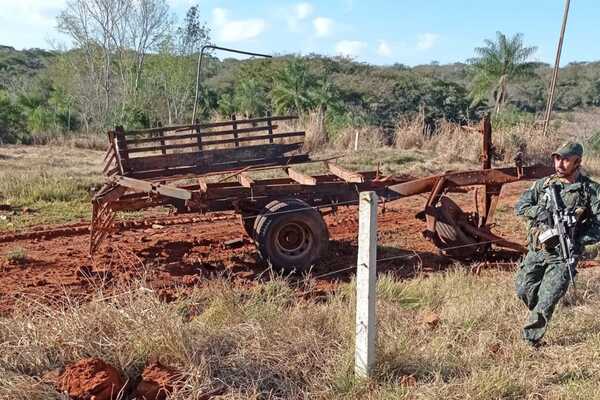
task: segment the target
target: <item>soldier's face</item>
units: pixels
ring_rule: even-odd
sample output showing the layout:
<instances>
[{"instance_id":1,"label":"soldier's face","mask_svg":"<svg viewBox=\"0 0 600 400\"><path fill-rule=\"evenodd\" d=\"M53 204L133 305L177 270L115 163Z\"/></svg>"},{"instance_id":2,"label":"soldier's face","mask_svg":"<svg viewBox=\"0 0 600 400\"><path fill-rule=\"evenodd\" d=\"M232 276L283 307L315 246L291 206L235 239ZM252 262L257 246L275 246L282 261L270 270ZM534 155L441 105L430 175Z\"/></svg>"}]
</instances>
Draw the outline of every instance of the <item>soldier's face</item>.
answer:
<instances>
[{"instance_id":1,"label":"soldier's face","mask_svg":"<svg viewBox=\"0 0 600 400\"><path fill-rule=\"evenodd\" d=\"M581 159L577 156L570 156L562 157L558 155L553 156L555 170L558 176L567 178L572 177L580 166Z\"/></svg>"}]
</instances>

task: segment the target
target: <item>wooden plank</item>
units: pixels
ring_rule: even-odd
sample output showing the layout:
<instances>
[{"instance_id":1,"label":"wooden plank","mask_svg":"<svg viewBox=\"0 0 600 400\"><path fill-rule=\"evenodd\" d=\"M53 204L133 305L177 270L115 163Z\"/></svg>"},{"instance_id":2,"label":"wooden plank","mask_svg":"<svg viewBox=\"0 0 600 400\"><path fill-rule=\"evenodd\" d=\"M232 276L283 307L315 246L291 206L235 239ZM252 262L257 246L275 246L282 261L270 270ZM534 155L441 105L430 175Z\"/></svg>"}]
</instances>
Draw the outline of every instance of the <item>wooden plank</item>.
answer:
<instances>
[{"instance_id":1,"label":"wooden plank","mask_svg":"<svg viewBox=\"0 0 600 400\"><path fill-rule=\"evenodd\" d=\"M225 149L212 149L201 152L193 152L176 154L158 155L153 155L144 157L132 158L129 160L132 171L139 172L143 171L192 166L225 164L248 160L260 160L280 157L284 154L301 148L304 143L293 143L291 144L267 144Z\"/></svg>"},{"instance_id":2,"label":"wooden plank","mask_svg":"<svg viewBox=\"0 0 600 400\"><path fill-rule=\"evenodd\" d=\"M236 121L236 116L234 113L231 117L232 121L233 132L233 136L235 140L235 147L239 147L240 145L239 141L237 140L238 138L238 127Z\"/></svg>"},{"instance_id":3,"label":"wooden plank","mask_svg":"<svg viewBox=\"0 0 600 400\"><path fill-rule=\"evenodd\" d=\"M303 185L313 186L317 184L317 179L314 177L306 175L301 172L291 168L284 168L284 170L289 177L293 180Z\"/></svg>"},{"instance_id":4,"label":"wooden plank","mask_svg":"<svg viewBox=\"0 0 600 400\"><path fill-rule=\"evenodd\" d=\"M104 160L106 160L109 156L110 155L115 152L114 143L114 133L113 131L109 131L107 132L108 140L108 146L107 151L105 155Z\"/></svg>"},{"instance_id":5,"label":"wooden plank","mask_svg":"<svg viewBox=\"0 0 600 400\"><path fill-rule=\"evenodd\" d=\"M189 166L177 168L163 169L135 172L130 174L131 177L142 179L152 179L156 180L168 178L174 176L181 178L191 175L209 175L220 174L237 171L241 168L250 167L253 169L270 168L276 168L285 165L304 163L311 161L308 154L300 154L302 155L284 156L275 158L256 160L251 160L237 161L229 163L203 166Z\"/></svg>"},{"instance_id":6,"label":"wooden plank","mask_svg":"<svg viewBox=\"0 0 600 400\"><path fill-rule=\"evenodd\" d=\"M194 124L176 125L159 128L142 129L126 131L124 134L128 136L159 132L160 130L171 131L193 130L199 127L203 129L227 126L232 125L232 121L222 121L213 123ZM269 119L267 116L262 118L258 118L242 120L237 120L237 125L265 122ZM278 116L270 117L271 121L277 121L298 119L298 116Z\"/></svg>"},{"instance_id":7,"label":"wooden plank","mask_svg":"<svg viewBox=\"0 0 600 400\"><path fill-rule=\"evenodd\" d=\"M325 162L326 165L329 171L340 178L349 183L363 183L365 179L362 175L346 169L333 162Z\"/></svg>"},{"instance_id":8,"label":"wooden plank","mask_svg":"<svg viewBox=\"0 0 600 400\"><path fill-rule=\"evenodd\" d=\"M199 125L198 128L196 130L196 139L198 147L198 149L201 153L203 151L203 147L201 131L201 127Z\"/></svg>"},{"instance_id":9,"label":"wooden plank","mask_svg":"<svg viewBox=\"0 0 600 400\"><path fill-rule=\"evenodd\" d=\"M163 148L161 150L162 154L166 154L166 148L163 147L166 146L165 138L165 134L164 130L163 130L159 132L160 144ZM158 127L162 127L162 126L159 122Z\"/></svg>"},{"instance_id":10,"label":"wooden plank","mask_svg":"<svg viewBox=\"0 0 600 400\"><path fill-rule=\"evenodd\" d=\"M127 144L122 126L117 126L114 133L115 137L114 146L115 144L115 150L117 154L117 160L122 174L128 173L129 169L129 156L127 146Z\"/></svg>"},{"instance_id":11,"label":"wooden plank","mask_svg":"<svg viewBox=\"0 0 600 400\"><path fill-rule=\"evenodd\" d=\"M113 152L109 160L107 161L106 162L102 172L104 173L102 174L106 174L106 173L111 167L116 158L114 153Z\"/></svg>"},{"instance_id":12,"label":"wooden plank","mask_svg":"<svg viewBox=\"0 0 600 400\"><path fill-rule=\"evenodd\" d=\"M142 180L125 177L122 176L117 178L116 182L120 185L126 187L139 191L150 193L157 193L164 196L185 200L188 200L192 198L192 193L188 190L162 184L158 184Z\"/></svg>"},{"instance_id":13,"label":"wooden plank","mask_svg":"<svg viewBox=\"0 0 600 400\"><path fill-rule=\"evenodd\" d=\"M208 185L205 179L201 177L198 177L197 179L198 181L199 189L202 193L206 193L208 189Z\"/></svg>"},{"instance_id":14,"label":"wooden plank","mask_svg":"<svg viewBox=\"0 0 600 400\"><path fill-rule=\"evenodd\" d=\"M247 173L243 172L238 175L237 176L238 182L243 186L248 188L252 187L255 183L255 182Z\"/></svg>"},{"instance_id":15,"label":"wooden plank","mask_svg":"<svg viewBox=\"0 0 600 400\"><path fill-rule=\"evenodd\" d=\"M203 131L202 134L203 138L210 137L219 136L233 134L234 132L241 133L246 133L267 131L268 127L264 126L258 126L260 127L242 128L236 128L236 130L232 130L210 131ZM165 136L165 140L170 141L174 140L193 139L197 138L198 133L190 133L192 134L171 135ZM128 139L127 142L129 144L139 144L157 142L160 140L160 137L153 137L151 138L142 138ZM277 129L279 125L273 125L273 129ZM200 125L195 129L202 129Z\"/></svg>"},{"instance_id":16,"label":"wooden plank","mask_svg":"<svg viewBox=\"0 0 600 400\"><path fill-rule=\"evenodd\" d=\"M269 138L269 143L273 143L273 129L271 115L270 110L267 115L268 117L267 123Z\"/></svg>"},{"instance_id":17,"label":"wooden plank","mask_svg":"<svg viewBox=\"0 0 600 400\"><path fill-rule=\"evenodd\" d=\"M241 138L226 139L207 141L202 142L203 146L234 143L239 142L244 142L275 138L296 137L305 135L305 132L288 132L284 133L281 133L270 135L252 136ZM184 143L182 144L176 144L170 145L149 147L131 148L129 149L129 153L151 152L168 149L177 149L194 148L199 145L196 143Z\"/></svg>"}]
</instances>

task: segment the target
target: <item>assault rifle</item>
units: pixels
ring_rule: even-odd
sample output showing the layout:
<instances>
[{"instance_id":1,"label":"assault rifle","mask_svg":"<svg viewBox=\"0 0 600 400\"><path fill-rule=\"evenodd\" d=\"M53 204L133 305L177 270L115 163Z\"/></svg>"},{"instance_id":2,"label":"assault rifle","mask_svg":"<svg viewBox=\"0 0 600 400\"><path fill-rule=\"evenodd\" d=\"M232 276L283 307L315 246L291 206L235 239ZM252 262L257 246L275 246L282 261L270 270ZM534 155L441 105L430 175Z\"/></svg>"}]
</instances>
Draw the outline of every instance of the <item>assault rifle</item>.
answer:
<instances>
[{"instance_id":1,"label":"assault rifle","mask_svg":"<svg viewBox=\"0 0 600 400\"><path fill-rule=\"evenodd\" d=\"M570 280L574 290L576 290L574 279L574 270L576 263L576 259L574 253L574 237L577 220L574 210L567 209L560 195L560 187L555 184L551 184L545 190L550 202L553 228L547 230L539 235L539 239L542 244L547 244L548 247L555 247L558 245L562 260L566 265L568 269Z\"/></svg>"}]
</instances>

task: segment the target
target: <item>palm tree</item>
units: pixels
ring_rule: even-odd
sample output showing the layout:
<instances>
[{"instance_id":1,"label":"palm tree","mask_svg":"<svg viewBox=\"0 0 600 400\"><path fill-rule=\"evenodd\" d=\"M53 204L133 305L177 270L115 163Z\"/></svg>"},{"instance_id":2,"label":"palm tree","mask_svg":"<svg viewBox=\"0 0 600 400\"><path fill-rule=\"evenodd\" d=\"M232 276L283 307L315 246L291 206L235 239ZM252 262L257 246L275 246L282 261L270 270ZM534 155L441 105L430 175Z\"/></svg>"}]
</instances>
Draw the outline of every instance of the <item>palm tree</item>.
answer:
<instances>
[{"instance_id":1,"label":"palm tree","mask_svg":"<svg viewBox=\"0 0 600 400\"><path fill-rule=\"evenodd\" d=\"M472 66L474 76L471 94L475 102L484 100L493 92L495 99L496 112L500 111L508 96L507 90L509 82L517 81L534 76L535 64L527 61L537 50L537 46L527 47L523 45L523 35L519 33L509 37L498 31L495 42L488 39L484 40L485 46L475 48L476 57L468 61Z\"/></svg>"},{"instance_id":2,"label":"palm tree","mask_svg":"<svg viewBox=\"0 0 600 400\"><path fill-rule=\"evenodd\" d=\"M233 100L237 111L243 113L246 118L256 117L264 114L267 109L267 104L265 91L263 86L256 79L248 79L243 81L236 87Z\"/></svg>"},{"instance_id":3,"label":"palm tree","mask_svg":"<svg viewBox=\"0 0 600 400\"><path fill-rule=\"evenodd\" d=\"M309 71L305 63L295 58L284 67L275 77L275 81L272 93L272 100L275 111L279 113L293 112L300 114L312 107L311 89L315 87L316 83L316 79Z\"/></svg>"}]
</instances>

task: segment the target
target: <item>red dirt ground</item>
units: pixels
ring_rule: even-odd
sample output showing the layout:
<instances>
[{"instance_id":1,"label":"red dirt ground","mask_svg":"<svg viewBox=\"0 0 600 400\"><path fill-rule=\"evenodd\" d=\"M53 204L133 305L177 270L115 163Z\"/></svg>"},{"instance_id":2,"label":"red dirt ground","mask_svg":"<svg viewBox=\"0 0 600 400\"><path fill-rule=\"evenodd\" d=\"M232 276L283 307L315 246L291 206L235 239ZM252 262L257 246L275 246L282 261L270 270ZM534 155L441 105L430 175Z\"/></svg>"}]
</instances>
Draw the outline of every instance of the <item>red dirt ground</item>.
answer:
<instances>
[{"instance_id":1,"label":"red dirt ground","mask_svg":"<svg viewBox=\"0 0 600 400\"><path fill-rule=\"evenodd\" d=\"M70 398L77 400L112 400L118 398L120 392L124 385L124 383L118 371L113 367L100 359L94 358L88 358L79 361L66 367L64 372L60 376L57 383L57 387L59 391L68 393Z\"/></svg>"},{"instance_id":2,"label":"red dirt ground","mask_svg":"<svg viewBox=\"0 0 600 400\"><path fill-rule=\"evenodd\" d=\"M93 260L88 257L89 236L85 233L60 237L16 241L0 243L0 313L8 313L19 303L59 301L66 294L83 298L99 287L110 288L118 287L144 274L148 284L166 300L172 299L175 288L192 287L217 276L224 276L243 284L252 284L258 279L265 279L266 266L259 260L254 246L246 235L238 220L233 218L217 221L120 231L105 240L111 244L104 247ZM386 204L386 212L378 215L378 228L380 245L378 258L403 257L380 262L377 269L406 277L414 275L416 271L434 271L447 267L453 261L439 255L437 249L420 235L426 224L413 217L426 203L426 197L415 196ZM350 266L356 263L357 207L338 209L336 215L325 216L332 239L328 256L312 271L317 281L317 291L329 291L340 280L348 280L352 273ZM512 205L529 183L523 182L506 186L498 206L495 232L515 241L522 241L523 235L522 225L513 217ZM27 258L22 263L10 263L4 255L16 248L23 248ZM500 267L513 266L502 261L511 256L514 262L515 253L499 252L489 263ZM473 194L453 196L461 206L471 207ZM243 242L234 248L225 246L226 241L243 237ZM344 268L343 272L329 273Z\"/></svg>"}]
</instances>

